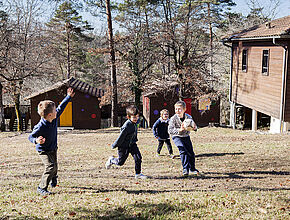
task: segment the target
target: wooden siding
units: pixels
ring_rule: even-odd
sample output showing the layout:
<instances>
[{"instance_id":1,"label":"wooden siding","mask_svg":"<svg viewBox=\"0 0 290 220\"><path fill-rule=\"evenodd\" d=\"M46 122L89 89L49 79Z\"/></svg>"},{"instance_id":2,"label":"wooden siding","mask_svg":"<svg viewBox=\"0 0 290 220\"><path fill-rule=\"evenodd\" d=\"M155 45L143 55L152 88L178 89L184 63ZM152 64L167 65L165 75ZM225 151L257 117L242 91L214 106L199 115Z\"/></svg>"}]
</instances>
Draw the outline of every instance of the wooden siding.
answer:
<instances>
[{"instance_id":1,"label":"wooden siding","mask_svg":"<svg viewBox=\"0 0 290 220\"><path fill-rule=\"evenodd\" d=\"M285 109L285 113L284 120L288 122L290 122L290 61L289 50L290 42L288 42L288 51L287 56L288 54L287 70L287 77L286 90Z\"/></svg>"},{"instance_id":2,"label":"wooden siding","mask_svg":"<svg viewBox=\"0 0 290 220\"><path fill-rule=\"evenodd\" d=\"M283 68L283 55L284 51L282 47L273 45L271 42L260 43L246 43L240 42L233 44L234 53L233 54L232 98L232 100L235 102L268 115L279 118L281 95L282 76ZM262 75L262 54L263 50L269 50L269 75L267 76ZM242 72L242 49L248 49L248 61L247 72Z\"/></svg>"}]
</instances>

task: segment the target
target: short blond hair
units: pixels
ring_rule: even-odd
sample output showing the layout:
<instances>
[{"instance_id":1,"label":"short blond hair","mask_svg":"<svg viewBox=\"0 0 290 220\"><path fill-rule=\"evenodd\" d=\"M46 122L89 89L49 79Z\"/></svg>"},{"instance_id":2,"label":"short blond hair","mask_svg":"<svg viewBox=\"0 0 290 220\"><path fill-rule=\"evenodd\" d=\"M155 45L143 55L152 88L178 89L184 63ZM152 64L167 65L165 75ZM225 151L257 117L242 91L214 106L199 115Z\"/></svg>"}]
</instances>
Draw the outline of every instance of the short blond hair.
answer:
<instances>
[{"instance_id":1,"label":"short blond hair","mask_svg":"<svg viewBox=\"0 0 290 220\"><path fill-rule=\"evenodd\" d=\"M174 106L176 107L177 106L182 106L184 110L185 108L186 110L186 103L183 101L177 101Z\"/></svg>"},{"instance_id":2,"label":"short blond hair","mask_svg":"<svg viewBox=\"0 0 290 220\"><path fill-rule=\"evenodd\" d=\"M166 109L164 109L160 111L160 115L161 117L164 113L168 113L169 115L169 111Z\"/></svg>"},{"instance_id":3,"label":"short blond hair","mask_svg":"<svg viewBox=\"0 0 290 220\"><path fill-rule=\"evenodd\" d=\"M56 106L54 102L50 100L43 100L45 101L41 101L38 105L38 113L41 117L46 118L48 114L52 113L54 108L56 107L54 106Z\"/></svg>"}]
</instances>

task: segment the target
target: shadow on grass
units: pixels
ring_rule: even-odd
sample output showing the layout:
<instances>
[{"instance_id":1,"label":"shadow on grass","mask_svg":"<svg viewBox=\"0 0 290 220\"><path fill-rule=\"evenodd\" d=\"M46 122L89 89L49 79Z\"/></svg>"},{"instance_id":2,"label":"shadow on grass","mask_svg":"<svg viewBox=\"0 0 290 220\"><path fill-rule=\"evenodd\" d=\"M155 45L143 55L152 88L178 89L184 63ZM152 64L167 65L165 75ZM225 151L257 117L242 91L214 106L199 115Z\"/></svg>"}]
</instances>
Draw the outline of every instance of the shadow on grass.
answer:
<instances>
[{"instance_id":1,"label":"shadow on grass","mask_svg":"<svg viewBox=\"0 0 290 220\"><path fill-rule=\"evenodd\" d=\"M215 172L206 172L201 175L197 176L190 176L186 177L180 176L176 177L168 176L155 177L152 179L183 179L187 178L192 179L263 179L269 177L269 175L290 175L290 172L284 171L241 171L239 172L232 172L226 173L228 172L223 173ZM252 175L260 175L258 176L250 176ZM265 176L259 176L261 175L267 175ZM248 176L243 176L243 175L247 175Z\"/></svg>"},{"instance_id":2,"label":"shadow on grass","mask_svg":"<svg viewBox=\"0 0 290 220\"><path fill-rule=\"evenodd\" d=\"M195 156L196 158L201 157L214 157L219 156L234 155L244 155L244 154L243 152L240 152L236 153L213 153L199 154Z\"/></svg>"},{"instance_id":3,"label":"shadow on grass","mask_svg":"<svg viewBox=\"0 0 290 220\"><path fill-rule=\"evenodd\" d=\"M147 219L158 218L164 219L170 214L175 212L177 213L185 211L185 209L177 206L178 205L173 205L166 203L157 203L159 204L148 203L136 202L135 204L129 205L126 207L114 207L110 209L103 211L96 209L82 208L76 208L73 210L76 214L81 216L79 218L74 216L74 219L99 219L104 220L109 219L107 220L116 219L138 219L143 220ZM201 217L197 213L195 217Z\"/></svg>"}]
</instances>

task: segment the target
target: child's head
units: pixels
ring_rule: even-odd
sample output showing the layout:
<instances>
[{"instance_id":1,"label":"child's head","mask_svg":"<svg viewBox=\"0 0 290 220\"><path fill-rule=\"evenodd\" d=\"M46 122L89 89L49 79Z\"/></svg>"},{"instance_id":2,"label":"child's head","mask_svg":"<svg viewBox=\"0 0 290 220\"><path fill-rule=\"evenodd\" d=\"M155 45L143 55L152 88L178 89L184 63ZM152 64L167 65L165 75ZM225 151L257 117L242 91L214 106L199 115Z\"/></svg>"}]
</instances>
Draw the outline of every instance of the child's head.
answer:
<instances>
[{"instance_id":1,"label":"child's head","mask_svg":"<svg viewBox=\"0 0 290 220\"><path fill-rule=\"evenodd\" d=\"M183 101L177 101L174 106L175 108L175 113L181 118L183 117L186 110L186 103Z\"/></svg>"},{"instance_id":2,"label":"child's head","mask_svg":"<svg viewBox=\"0 0 290 220\"><path fill-rule=\"evenodd\" d=\"M52 120L56 118L56 106L54 102L49 100L43 100L45 101L41 101L38 105L38 114L42 117L48 120Z\"/></svg>"},{"instance_id":3,"label":"child's head","mask_svg":"<svg viewBox=\"0 0 290 220\"><path fill-rule=\"evenodd\" d=\"M168 119L169 115L169 111L166 109L164 109L160 111L160 117L164 120Z\"/></svg>"},{"instance_id":4,"label":"child's head","mask_svg":"<svg viewBox=\"0 0 290 220\"><path fill-rule=\"evenodd\" d=\"M133 123L137 123L139 116L139 111L137 107L133 105L131 105L127 107L126 110L127 118L133 122Z\"/></svg>"}]
</instances>

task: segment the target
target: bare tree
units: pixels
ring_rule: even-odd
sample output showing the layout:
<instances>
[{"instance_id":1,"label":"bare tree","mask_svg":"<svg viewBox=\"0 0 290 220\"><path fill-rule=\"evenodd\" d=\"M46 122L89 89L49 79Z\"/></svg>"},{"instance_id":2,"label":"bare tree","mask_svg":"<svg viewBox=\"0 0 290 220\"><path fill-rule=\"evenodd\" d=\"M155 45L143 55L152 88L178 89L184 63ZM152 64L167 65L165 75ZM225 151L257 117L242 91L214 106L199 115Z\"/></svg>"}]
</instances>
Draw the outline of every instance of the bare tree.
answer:
<instances>
[{"instance_id":1,"label":"bare tree","mask_svg":"<svg viewBox=\"0 0 290 220\"><path fill-rule=\"evenodd\" d=\"M21 120L20 105L20 98L22 91L24 81L28 78L42 73L42 68L47 61L49 60L44 49L47 45L47 39L44 38L42 27L37 18L39 15L41 4L41 0L27 0L23 1L11 0L9 4L9 35L7 39L5 51L6 55L5 66L0 73L0 77L8 83L13 98L18 124L17 131L22 130L20 120Z\"/></svg>"}]
</instances>

